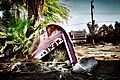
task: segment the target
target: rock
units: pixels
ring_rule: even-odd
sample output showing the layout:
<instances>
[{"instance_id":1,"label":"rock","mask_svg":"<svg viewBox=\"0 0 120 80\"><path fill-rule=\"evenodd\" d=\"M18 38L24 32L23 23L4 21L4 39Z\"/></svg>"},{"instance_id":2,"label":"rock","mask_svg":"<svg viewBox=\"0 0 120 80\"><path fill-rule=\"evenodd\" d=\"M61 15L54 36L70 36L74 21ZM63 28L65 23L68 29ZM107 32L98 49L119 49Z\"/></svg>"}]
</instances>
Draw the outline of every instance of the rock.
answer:
<instances>
[{"instance_id":1,"label":"rock","mask_svg":"<svg viewBox=\"0 0 120 80\"><path fill-rule=\"evenodd\" d=\"M79 62L74 65L72 71L76 73L84 73L91 72L91 71L98 63L95 59L94 57L89 57L87 58L83 58L79 60Z\"/></svg>"}]
</instances>

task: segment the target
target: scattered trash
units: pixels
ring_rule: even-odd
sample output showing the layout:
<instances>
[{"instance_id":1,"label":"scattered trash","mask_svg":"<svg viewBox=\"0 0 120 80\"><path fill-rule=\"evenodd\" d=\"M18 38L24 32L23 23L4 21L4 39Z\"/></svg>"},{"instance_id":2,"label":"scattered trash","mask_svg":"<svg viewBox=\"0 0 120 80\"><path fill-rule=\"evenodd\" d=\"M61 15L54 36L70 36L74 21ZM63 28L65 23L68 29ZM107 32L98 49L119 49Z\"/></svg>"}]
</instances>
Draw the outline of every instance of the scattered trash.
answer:
<instances>
[{"instance_id":1,"label":"scattered trash","mask_svg":"<svg viewBox=\"0 0 120 80\"><path fill-rule=\"evenodd\" d=\"M95 59L94 57L89 57L87 58L82 58L82 59L77 62L79 63L76 63L73 67L72 71L76 73L84 73L91 72L91 71L98 63Z\"/></svg>"}]
</instances>

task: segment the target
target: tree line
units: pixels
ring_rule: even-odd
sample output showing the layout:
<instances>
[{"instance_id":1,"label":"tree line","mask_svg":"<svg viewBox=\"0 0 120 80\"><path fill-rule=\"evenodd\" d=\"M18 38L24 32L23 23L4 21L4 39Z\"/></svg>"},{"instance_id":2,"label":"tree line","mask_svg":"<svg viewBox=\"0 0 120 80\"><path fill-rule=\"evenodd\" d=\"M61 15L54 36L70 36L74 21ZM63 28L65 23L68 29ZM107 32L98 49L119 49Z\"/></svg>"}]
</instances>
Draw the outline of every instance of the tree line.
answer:
<instances>
[{"instance_id":1,"label":"tree line","mask_svg":"<svg viewBox=\"0 0 120 80\"><path fill-rule=\"evenodd\" d=\"M104 24L100 27L96 24L97 28L96 26L97 29L94 35L89 34L87 37L87 40L89 44L93 38L95 42L95 44L100 43L98 44L110 43L114 43L112 44L116 45L120 43L120 22L116 21L114 27L112 24L108 25L108 26Z\"/></svg>"}]
</instances>

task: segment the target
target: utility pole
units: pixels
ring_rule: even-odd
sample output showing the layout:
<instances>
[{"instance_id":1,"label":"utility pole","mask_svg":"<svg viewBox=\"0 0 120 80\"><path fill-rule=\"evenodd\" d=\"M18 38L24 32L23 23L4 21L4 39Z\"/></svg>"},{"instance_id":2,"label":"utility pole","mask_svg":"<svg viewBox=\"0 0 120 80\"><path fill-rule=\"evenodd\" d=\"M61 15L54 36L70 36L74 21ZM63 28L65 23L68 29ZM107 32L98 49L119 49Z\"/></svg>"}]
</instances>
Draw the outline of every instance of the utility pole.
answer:
<instances>
[{"instance_id":1,"label":"utility pole","mask_svg":"<svg viewBox=\"0 0 120 80\"><path fill-rule=\"evenodd\" d=\"M95 44L94 40L95 30L95 20L93 18L93 13L94 5L93 4L94 0L91 0L91 18L92 22L91 29L92 41L93 47Z\"/></svg>"},{"instance_id":2,"label":"utility pole","mask_svg":"<svg viewBox=\"0 0 120 80\"><path fill-rule=\"evenodd\" d=\"M94 0L91 0L91 10L90 8L91 14L91 22L89 22L87 25L90 32L92 38L92 42L93 46L95 45L94 38L96 31L95 29L97 28L95 25L95 20L93 19L93 15L94 5L93 4ZM89 23L93 23L91 24Z\"/></svg>"},{"instance_id":3,"label":"utility pole","mask_svg":"<svg viewBox=\"0 0 120 80\"><path fill-rule=\"evenodd\" d=\"M92 0L91 3L91 15L92 25L91 26L94 33L94 27L95 21L93 19L93 13L94 5L93 4L94 0Z\"/></svg>"}]
</instances>

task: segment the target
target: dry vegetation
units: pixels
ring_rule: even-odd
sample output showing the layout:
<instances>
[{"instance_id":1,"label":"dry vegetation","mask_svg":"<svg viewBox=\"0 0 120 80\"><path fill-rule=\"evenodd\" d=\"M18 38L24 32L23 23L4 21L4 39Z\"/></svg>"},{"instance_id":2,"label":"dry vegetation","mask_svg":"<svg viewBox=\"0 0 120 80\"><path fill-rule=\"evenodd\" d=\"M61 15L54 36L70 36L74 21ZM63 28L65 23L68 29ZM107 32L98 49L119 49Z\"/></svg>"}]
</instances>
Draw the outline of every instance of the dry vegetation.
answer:
<instances>
[{"instance_id":1,"label":"dry vegetation","mask_svg":"<svg viewBox=\"0 0 120 80\"><path fill-rule=\"evenodd\" d=\"M110 44L106 44L104 45L96 45L94 48L89 46L79 46L75 47L75 50L77 57L78 58L84 57L87 56L85 57L92 56L96 57L96 59L101 60L112 60L110 59L115 60L120 60L120 45L115 45L117 46Z\"/></svg>"}]
</instances>

